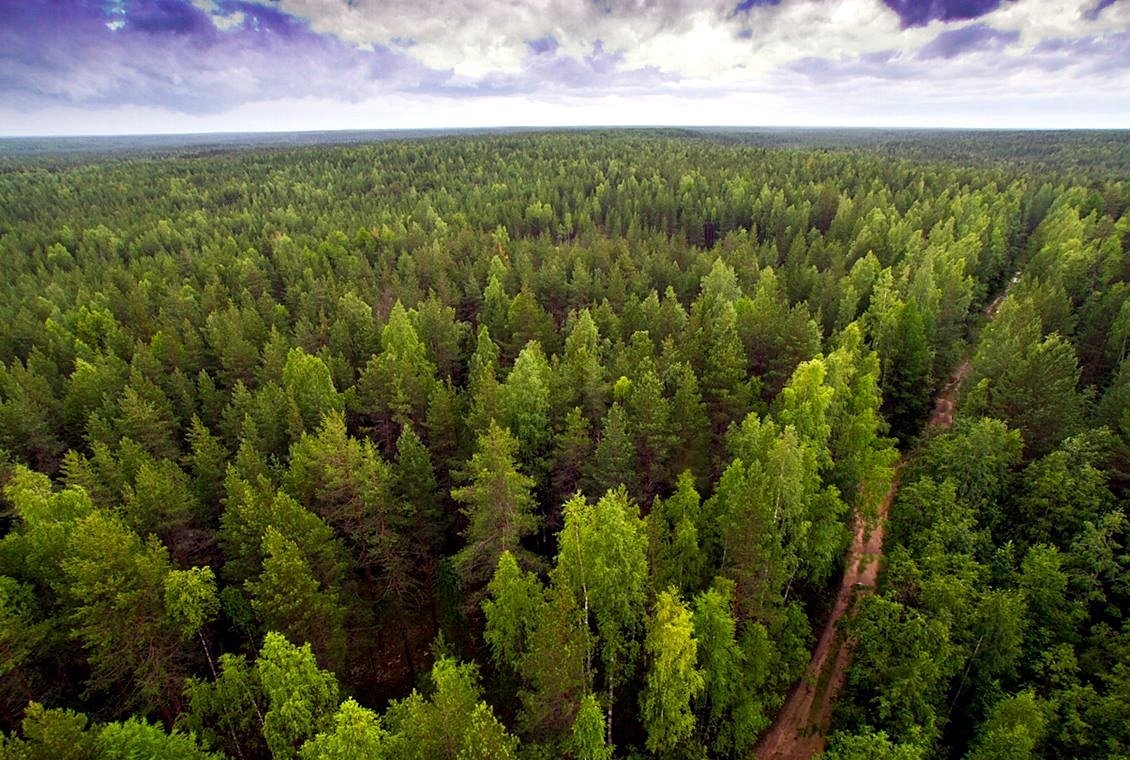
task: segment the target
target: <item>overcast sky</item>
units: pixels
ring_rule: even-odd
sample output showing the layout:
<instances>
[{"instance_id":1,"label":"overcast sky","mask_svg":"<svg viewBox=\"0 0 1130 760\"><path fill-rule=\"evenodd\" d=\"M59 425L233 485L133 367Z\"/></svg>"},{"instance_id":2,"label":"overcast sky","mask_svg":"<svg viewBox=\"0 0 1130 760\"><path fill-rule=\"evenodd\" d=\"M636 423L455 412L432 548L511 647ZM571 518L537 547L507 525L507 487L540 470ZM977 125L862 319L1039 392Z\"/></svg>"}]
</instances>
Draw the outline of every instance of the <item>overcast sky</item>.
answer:
<instances>
[{"instance_id":1,"label":"overcast sky","mask_svg":"<svg viewBox=\"0 0 1130 760\"><path fill-rule=\"evenodd\" d=\"M573 0L461 0L0 0L0 134L85 134L547 125L842 125L1041 128L1130 127L1130 0Z\"/></svg>"}]
</instances>

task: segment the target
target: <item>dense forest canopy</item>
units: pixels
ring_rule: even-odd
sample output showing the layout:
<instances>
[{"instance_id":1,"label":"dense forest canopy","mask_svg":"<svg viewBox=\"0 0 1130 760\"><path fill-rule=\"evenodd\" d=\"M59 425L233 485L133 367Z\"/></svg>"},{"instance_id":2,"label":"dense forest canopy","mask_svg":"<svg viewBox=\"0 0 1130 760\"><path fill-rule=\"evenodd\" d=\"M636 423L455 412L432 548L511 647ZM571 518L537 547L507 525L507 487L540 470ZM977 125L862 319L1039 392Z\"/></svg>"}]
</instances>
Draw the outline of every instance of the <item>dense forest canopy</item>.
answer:
<instances>
[{"instance_id":1,"label":"dense forest canopy","mask_svg":"<svg viewBox=\"0 0 1130 760\"><path fill-rule=\"evenodd\" d=\"M1130 191L1126 134L904 134L889 139L666 130L462 135L320 145L162 145L152 151L42 153L25 145L0 159L0 470L0 713L2 757L463 758L747 757L804 669L840 572L854 516L871 514L904 459L879 583L848 626L855 650L828 757L1118 757L1130 752L1130 578L1126 491L1130 475ZM923 431L935 391L968 359L952 431Z\"/></svg>"}]
</instances>

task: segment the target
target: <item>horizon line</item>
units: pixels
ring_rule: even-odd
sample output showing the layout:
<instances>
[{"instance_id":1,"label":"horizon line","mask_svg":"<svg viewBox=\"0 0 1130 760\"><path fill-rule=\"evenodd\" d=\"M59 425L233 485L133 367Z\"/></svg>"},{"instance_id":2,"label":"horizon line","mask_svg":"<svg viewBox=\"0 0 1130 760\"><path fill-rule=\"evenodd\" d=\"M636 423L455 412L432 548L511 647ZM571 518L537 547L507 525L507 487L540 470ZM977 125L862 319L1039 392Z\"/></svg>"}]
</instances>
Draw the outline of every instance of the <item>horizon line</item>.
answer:
<instances>
[{"instance_id":1,"label":"horizon line","mask_svg":"<svg viewBox=\"0 0 1130 760\"><path fill-rule=\"evenodd\" d=\"M0 140L17 141L43 139L64 140L131 138L210 138L244 136L335 135L383 133L475 133L507 131L532 132L623 130L656 131L661 130L714 131L809 131L832 132L838 131L891 132L986 132L1071 133L1130 132L1130 126L1120 127L1101 126L1093 127L985 126L921 126L870 124L865 125L789 124L784 125L764 124L648 124L594 123L581 125L573 124L547 125L521 124L499 125L391 127L346 127L335 129L278 129L132 132L48 133L0 133Z\"/></svg>"}]
</instances>

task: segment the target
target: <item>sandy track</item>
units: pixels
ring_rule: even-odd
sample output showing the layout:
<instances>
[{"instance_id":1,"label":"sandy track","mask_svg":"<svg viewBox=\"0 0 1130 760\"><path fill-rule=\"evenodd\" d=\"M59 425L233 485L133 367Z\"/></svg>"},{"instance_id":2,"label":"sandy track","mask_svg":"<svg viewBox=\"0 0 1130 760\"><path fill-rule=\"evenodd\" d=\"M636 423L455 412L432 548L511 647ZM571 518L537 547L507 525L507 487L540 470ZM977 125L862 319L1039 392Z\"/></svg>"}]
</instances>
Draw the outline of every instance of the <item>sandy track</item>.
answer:
<instances>
[{"instance_id":1,"label":"sandy track","mask_svg":"<svg viewBox=\"0 0 1130 760\"><path fill-rule=\"evenodd\" d=\"M754 756L759 760L808 760L825 749L834 700L844 683L851 658L851 641L845 639L840 623L862 594L869 593L874 589L883 548L884 531L888 513L898 487L898 469L891 486L877 508L875 522L870 525L860 512L856 514L853 539L835 603L820 636L804 676L788 696L773 725L756 746ZM928 423L928 429L948 429L952 423L953 397L970 370L970 361L963 361L955 370L936 398L934 410ZM999 296L985 312L993 317L1000 302Z\"/></svg>"}]
</instances>

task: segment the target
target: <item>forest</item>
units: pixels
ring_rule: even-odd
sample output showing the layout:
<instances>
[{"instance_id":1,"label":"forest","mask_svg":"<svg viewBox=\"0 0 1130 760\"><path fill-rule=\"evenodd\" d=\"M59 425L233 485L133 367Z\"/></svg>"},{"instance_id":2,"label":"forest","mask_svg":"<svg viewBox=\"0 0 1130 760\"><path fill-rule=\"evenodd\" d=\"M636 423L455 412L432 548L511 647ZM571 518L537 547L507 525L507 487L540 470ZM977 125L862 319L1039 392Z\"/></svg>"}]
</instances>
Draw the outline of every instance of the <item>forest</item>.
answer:
<instances>
[{"instance_id":1,"label":"forest","mask_svg":"<svg viewBox=\"0 0 1130 760\"><path fill-rule=\"evenodd\" d=\"M1123 758L1130 755L1130 134L1120 133L797 135L666 130L572 130L250 145L200 144L108 152L0 147L0 758L421 758L749 758L803 672L837 591L856 520L875 522L882 497L895 485L876 588L861 591L840 633L854 652L827 739L826 758ZM937 393L959 367L964 373L948 430L926 428Z\"/></svg>"}]
</instances>

